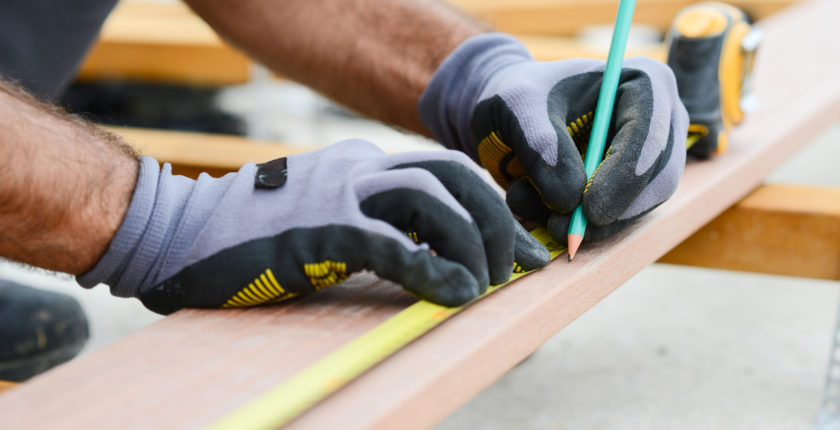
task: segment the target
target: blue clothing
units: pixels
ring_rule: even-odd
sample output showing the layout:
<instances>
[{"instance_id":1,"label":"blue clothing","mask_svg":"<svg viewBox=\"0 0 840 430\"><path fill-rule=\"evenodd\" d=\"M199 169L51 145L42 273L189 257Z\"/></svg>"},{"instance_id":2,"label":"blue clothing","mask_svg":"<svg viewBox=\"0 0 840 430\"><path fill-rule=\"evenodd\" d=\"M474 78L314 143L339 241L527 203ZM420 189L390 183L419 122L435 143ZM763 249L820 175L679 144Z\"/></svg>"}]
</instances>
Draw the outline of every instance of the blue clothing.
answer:
<instances>
[{"instance_id":1,"label":"blue clothing","mask_svg":"<svg viewBox=\"0 0 840 430\"><path fill-rule=\"evenodd\" d=\"M1 0L0 5L0 76L17 81L30 91L47 99L56 99L74 76L84 56L95 40L103 22L118 0Z\"/></svg>"}]
</instances>

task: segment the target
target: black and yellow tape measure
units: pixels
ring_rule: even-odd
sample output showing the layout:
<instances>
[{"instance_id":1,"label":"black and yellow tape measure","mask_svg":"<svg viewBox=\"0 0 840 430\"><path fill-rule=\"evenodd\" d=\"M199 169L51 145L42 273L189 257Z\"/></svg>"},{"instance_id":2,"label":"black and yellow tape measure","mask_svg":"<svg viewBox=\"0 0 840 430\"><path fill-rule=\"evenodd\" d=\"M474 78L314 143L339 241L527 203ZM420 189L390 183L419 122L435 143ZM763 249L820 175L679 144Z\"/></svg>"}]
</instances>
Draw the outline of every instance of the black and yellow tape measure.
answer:
<instances>
[{"instance_id":1,"label":"black and yellow tape measure","mask_svg":"<svg viewBox=\"0 0 840 430\"><path fill-rule=\"evenodd\" d=\"M732 126L741 122L745 113L755 105L756 101L752 92L751 79L755 55L761 40L761 32L751 26L745 13L733 6L717 2L702 2L687 7L679 12L670 29L668 39L668 64L674 72L681 100L689 113L690 121L687 149L689 154L702 158L725 152L728 145L728 133Z\"/></svg>"}]
</instances>

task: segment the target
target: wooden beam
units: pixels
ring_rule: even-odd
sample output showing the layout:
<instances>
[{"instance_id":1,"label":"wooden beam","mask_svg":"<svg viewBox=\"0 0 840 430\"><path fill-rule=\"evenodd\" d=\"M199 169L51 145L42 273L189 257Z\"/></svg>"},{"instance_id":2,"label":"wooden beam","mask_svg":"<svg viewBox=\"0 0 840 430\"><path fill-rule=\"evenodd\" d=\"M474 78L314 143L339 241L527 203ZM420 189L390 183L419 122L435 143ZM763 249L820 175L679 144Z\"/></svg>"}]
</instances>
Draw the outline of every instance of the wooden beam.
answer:
<instances>
[{"instance_id":1,"label":"wooden beam","mask_svg":"<svg viewBox=\"0 0 840 430\"><path fill-rule=\"evenodd\" d=\"M573 38L544 35L516 34L517 38L525 44L535 59L542 61L550 61L574 58L587 58L606 59L609 46L599 48L590 46ZM640 46L628 46L624 57L632 57L641 56L648 57L665 62L667 54L665 45L660 43Z\"/></svg>"},{"instance_id":2,"label":"wooden beam","mask_svg":"<svg viewBox=\"0 0 840 430\"><path fill-rule=\"evenodd\" d=\"M840 189L783 185L762 186L694 234L663 257L659 262L704 267L833 280L840 280Z\"/></svg>"},{"instance_id":3,"label":"wooden beam","mask_svg":"<svg viewBox=\"0 0 840 430\"><path fill-rule=\"evenodd\" d=\"M168 3L121 1L106 21L101 32L97 43L88 55L81 68L78 78L85 81L122 79L212 86L244 83L250 79L250 61L245 55L234 49L220 39L213 30L182 3Z\"/></svg>"},{"instance_id":4,"label":"wooden beam","mask_svg":"<svg viewBox=\"0 0 840 430\"><path fill-rule=\"evenodd\" d=\"M246 56L221 40L207 24L182 3L137 2L129 0L120 2L104 25L98 41L82 65L78 78L84 81L111 80L132 80L214 86L246 83L251 77L251 62ZM557 37L573 35L571 31L541 32L530 29L516 30L516 24L505 30L517 33L537 59L545 61L579 57L606 58L607 50L589 47L570 37ZM486 5L486 12L506 23L509 18L514 22L521 15L581 13L589 16L588 21L600 21L609 8L614 17L615 4L585 2L550 4L509 2ZM630 46L626 56L647 56L664 60L664 46L659 44L639 47ZM558 21L578 29L580 22L572 18L565 18ZM483 14L482 4L466 4L477 13ZM573 12L585 4L584 11Z\"/></svg>"},{"instance_id":5,"label":"wooden beam","mask_svg":"<svg viewBox=\"0 0 840 430\"><path fill-rule=\"evenodd\" d=\"M428 428L469 399L648 264L655 261L759 185L770 172L840 116L840 80L836 79L837 59L829 55L840 35L835 19L840 13L838 1L808 3L784 12L764 24L766 42L756 64L755 89L763 104L732 134L729 152L711 161L689 165L677 193L662 206L615 237L584 248L573 264L560 260L477 303L389 358L290 424L290 429ZM365 275L289 304L242 310L184 310L101 350L47 372L0 397L4 425L11 428L102 427L198 427L209 424L404 308L415 299L394 285Z\"/></svg>"},{"instance_id":6,"label":"wooden beam","mask_svg":"<svg viewBox=\"0 0 840 430\"><path fill-rule=\"evenodd\" d=\"M615 19L617 2L610 0L525 0L521 1L501 0L449 0L460 7L492 25L501 31L510 33L569 36L577 35L584 27L595 25L612 25ZM683 8L695 2L691 0L639 0L636 5L633 21L635 25L647 25L666 33L677 13ZM793 0L731 0L726 2L739 7L754 19L759 20L766 18L799 1Z\"/></svg>"},{"instance_id":7,"label":"wooden beam","mask_svg":"<svg viewBox=\"0 0 840 430\"><path fill-rule=\"evenodd\" d=\"M250 162L260 163L281 157L312 150L316 147L269 141L264 141L240 137L187 132L181 132L121 127L108 127L108 130L121 136L144 155L149 155L162 162L172 163L174 173L196 178L199 173L205 172L213 176L220 176L226 173L237 170L244 164Z\"/></svg>"},{"instance_id":8,"label":"wooden beam","mask_svg":"<svg viewBox=\"0 0 840 430\"><path fill-rule=\"evenodd\" d=\"M182 3L141 2L129 0L120 2L104 25L98 42L88 55L80 70L79 79L86 81L119 79L215 86L244 83L250 79L250 59L221 40L209 26ZM589 25L611 25L615 16L615 2L611 0L535 0L521 1L499 0L487 2L478 0L453 0L455 4L493 24L501 31L515 34L524 41L537 59L552 60L581 57L606 58L606 50L589 47L572 38ZM692 2L688 0L643 0L638 2L634 23L650 25L665 32L678 11ZM731 3L741 7L757 19L762 19L796 2L796 0L737 0ZM663 45L629 47L627 56L649 56L663 61L665 55Z\"/></svg>"}]
</instances>

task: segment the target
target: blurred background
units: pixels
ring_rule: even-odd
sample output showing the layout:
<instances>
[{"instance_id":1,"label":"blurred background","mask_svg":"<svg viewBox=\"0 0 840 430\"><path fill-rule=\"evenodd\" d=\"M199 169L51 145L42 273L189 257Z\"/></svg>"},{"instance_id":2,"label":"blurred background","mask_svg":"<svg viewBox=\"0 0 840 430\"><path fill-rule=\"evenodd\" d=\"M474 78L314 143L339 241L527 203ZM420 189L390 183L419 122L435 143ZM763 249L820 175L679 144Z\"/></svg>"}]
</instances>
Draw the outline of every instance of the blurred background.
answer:
<instances>
[{"instance_id":1,"label":"blurred background","mask_svg":"<svg viewBox=\"0 0 840 430\"><path fill-rule=\"evenodd\" d=\"M818 413L838 305L837 282L720 271L653 264L568 327L518 366L438 426L442 429L498 429L751 428L774 429L811 428ZM301 86L273 74L228 46L180 2L124 0L109 18L98 42L87 58L77 80L60 103L72 111L105 125L245 136L272 148L292 144L311 149L348 138L367 138L389 151L440 148L434 142L363 119ZM537 11L549 4L570 5L534 14L512 0L455 0L457 4L523 39L537 58L545 60L584 56L606 58L615 2L599 0L576 6L569 1L526 1ZM83 353L93 352L161 318L135 301L113 298L104 285L85 291L68 276L47 273L0 261L0 276L73 295L81 302L91 322L92 337ZM839 187L840 127L834 126L776 171L767 181ZM667 24L686 2L662 2L657 14L640 14L631 35L628 53L664 59L662 42ZM761 19L792 2L757 2L750 14ZM151 156L161 148L141 135L131 142Z\"/></svg>"}]
</instances>

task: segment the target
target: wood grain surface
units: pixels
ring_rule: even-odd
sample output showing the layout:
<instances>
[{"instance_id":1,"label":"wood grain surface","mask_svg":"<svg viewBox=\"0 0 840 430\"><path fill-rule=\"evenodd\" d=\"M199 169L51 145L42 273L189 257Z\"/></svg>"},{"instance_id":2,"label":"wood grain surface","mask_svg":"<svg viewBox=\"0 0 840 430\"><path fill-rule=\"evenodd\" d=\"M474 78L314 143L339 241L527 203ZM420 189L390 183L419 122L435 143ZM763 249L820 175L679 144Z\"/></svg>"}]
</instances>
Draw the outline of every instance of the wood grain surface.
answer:
<instances>
[{"instance_id":1,"label":"wood grain surface","mask_svg":"<svg viewBox=\"0 0 840 430\"><path fill-rule=\"evenodd\" d=\"M756 89L762 104L732 135L730 152L709 162L691 163L674 198L617 237L583 248L572 265L561 259L468 308L362 376L290 424L293 429L427 428L442 419L647 265L656 260L759 185L767 174L840 116L840 81L836 77L838 59L833 55L840 32L835 18L840 15L840 2L830 1L795 6L762 24L767 40L757 60ZM98 352L56 368L0 396L0 411L5 428L194 428L210 423L413 302L394 285L363 274L344 285L286 305L244 310L184 310Z\"/></svg>"}]
</instances>

